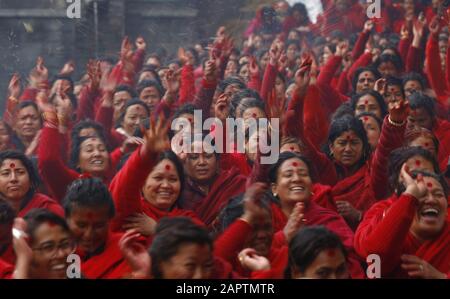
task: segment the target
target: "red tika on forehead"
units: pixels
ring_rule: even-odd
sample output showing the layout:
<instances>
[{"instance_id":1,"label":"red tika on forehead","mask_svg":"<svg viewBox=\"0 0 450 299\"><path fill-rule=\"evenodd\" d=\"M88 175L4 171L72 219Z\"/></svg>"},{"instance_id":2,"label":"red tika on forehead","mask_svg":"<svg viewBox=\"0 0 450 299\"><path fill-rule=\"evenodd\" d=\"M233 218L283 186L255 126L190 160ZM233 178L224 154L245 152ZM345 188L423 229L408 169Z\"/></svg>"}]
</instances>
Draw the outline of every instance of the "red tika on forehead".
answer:
<instances>
[{"instance_id":1,"label":"red tika on forehead","mask_svg":"<svg viewBox=\"0 0 450 299\"><path fill-rule=\"evenodd\" d=\"M426 141L425 146L428 147L429 145L428 141L427 143Z\"/></svg>"},{"instance_id":2,"label":"red tika on forehead","mask_svg":"<svg viewBox=\"0 0 450 299\"><path fill-rule=\"evenodd\" d=\"M257 114L255 113L253 113L252 116L254 118L256 118Z\"/></svg>"},{"instance_id":3,"label":"red tika on forehead","mask_svg":"<svg viewBox=\"0 0 450 299\"><path fill-rule=\"evenodd\" d=\"M370 104L369 103L368 99L367 101L366 99L364 103L366 104L364 105L366 105Z\"/></svg>"},{"instance_id":4,"label":"red tika on forehead","mask_svg":"<svg viewBox=\"0 0 450 299\"><path fill-rule=\"evenodd\" d=\"M294 147L290 147L290 150L293 151L294 151Z\"/></svg>"},{"instance_id":5,"label":"red tika on forehead","mask_svg":"<svg viewBox=\"0 0 450 299\"><path fill-rule=\"evenodd\" d=\"M49 221L46 223L51 227L57 226L56 225L56 223Z\"/></svg>"},{"instance_id":6,"label":"red tika on forehead","mask_svg":"<svg viewBox=\"0 0 450 299\"><path fill-rule=\"evenodd\" d=\"M94 214L92 212L88 212L87 214L87 218L90 220L92 220L94 218Z\"/></svg>"},{"instance_id":7,"label":"red tika on forehead","mask_svg":"<svg viewBox=\"0 0 450 299\"><path fill-rule=\"evenodd\" d=\"M420 166L421 165L421 161L420 160L416 160L415 163L416 166Z\"/></svg>"},{"instance_id":8,"label":"red tika on forehead","mask_svg":"<svg viewBox=\"0 0 450 299\"><path fill-rule=\"evenodd\" d=\"M428 182L427 185L428 188L432 188L433 186L434 185L430 182Z\"/></svg>"},{"instance_id":9,"label":"red tika on forehead","mask_svg":"<svg viewBox=\"0 0 450 299\"><path fill-rule=\"evenodd\" d=\"M170 170L171 168L172 167L168 164L166 164L165 167L166 170Z\"/></svg>"},{"instance_id":10,"label":"red tika on forehead","mask_svg":"<svg viewBox=\"0 0 450 299\"><path fill-rule=\"evenodd\" d=\"M293 162L292 165L292 166L297 167L299 164L297 162Z\"/></svg>"},{"instance_id":11,"label":"red tika on forehead","mask_svg":"<svg viewBox=\"0 0 450 299\"><path fill-rule=\"evenodd\" d=\"M364 122L368 121L368 117L366 116L364 116L363 119Z\"/></svg>"},{"instance_id":12,"label":"red tika on forehead","mask_svg":"<svg viewBox=\"0 0 450 299\"><path fill-rule=\"evenodd\" d=\"M327 251L327 255L330 257L334 257L336 254L335 249L328 249Z\"/></svg>"},{"instance_id":13,"label":"red tika on forehead","mask_svg":"<svg viewBox=\"0 0 450 299\"><path fill-rule=\"evenodd\" d=\"M9 167L10 165L10 168L14 169L16 167L15 163L10 163Z\"/></svg>"}]
</instances>

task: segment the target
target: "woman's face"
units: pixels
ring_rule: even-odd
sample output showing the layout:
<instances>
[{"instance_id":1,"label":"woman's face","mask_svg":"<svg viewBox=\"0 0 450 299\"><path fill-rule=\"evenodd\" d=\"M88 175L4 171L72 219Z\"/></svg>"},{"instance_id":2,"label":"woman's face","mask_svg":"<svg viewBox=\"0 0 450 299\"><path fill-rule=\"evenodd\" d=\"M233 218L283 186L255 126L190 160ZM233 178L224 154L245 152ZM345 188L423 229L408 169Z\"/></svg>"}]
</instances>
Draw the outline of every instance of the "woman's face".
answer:
<instances>
[{"instance_id":1,"label":"woman's face","mask_svg":"<svg viewBox=\"0 0 450 299\"><path fill-rule=\"evenodd\" d=\"M67 257L74 252L75 244L68 231L66 231L59 225L52 223L44 222L34 232L33 242L31 245L33 253L30 268L30 277L37 279L63 279L67 278L67 268L69 264L67 262Z\"/></svg>"},{"instance_id":2,"label":"woman's face","mask_svg":"<svg viewBox=\"0 0 450 299\"><path fill-rule=\"evenodd\" d=\"M80 144L79 162L78 168L79 167L83 173L89 173L97 177L102 177L109 168L109 155L105 145L102 140L96 137L86 139L86 140Z\"/></svg>"},{"instance_id":3,"label":"woman's face","mask_svg":"<svg viewBox=\"0 0 450 299\"><path fill-rule=\"evenodd\" d=\"M313 185L307 165L301 160L297 158L291 158L282 163L277 172L277 180L272 186L272 191L274 194L278 194L282 205L287 205L291 206L296 204L298 202L308 202L311 196L312 185Z\"/></svg>"},{"instance_id":4,"label":"woman's face","mask_svg":"<svg viewBox=\"0 0 450 299\"><path fill-rule=\"evenodd\" d=\"M367 94L363 96L359 98L359 99L356 103L355 112L355 116L358 116L360 113L365 112L370 112L374 114L379 118L381 119L383 118L381 109L376 99L372 95L368 94Z\"/></svg>"},{"instance_id":5,"label":"woman's face","mask_svg":"<svg viewBox=\"0 0 450 299\"><path fill-rule=\"evenodd\" d=\"M384 96L384 99L389 109L392 109L397 105L403 101L404 101L404 97L402 93L402 87L397 85L388 85L386 89L386 92Z\"/></svg>"},{"instance_id":6,"label":"woman's face","mask_svg":"<svg viewBox=\"0 0 450 299\"><path fill-rule=\"evenodd\" d=\"M268 210L265 217L258 218L253 225L252 233L246 241L244 248L253 248L258 255L267 257L269 254L271 246L274 233L272 223L272 216Z\"/></svg>"},{"instance_id":7,"label":"woman's face","mask_svg":"<svg viewBox=\"0 0 450 299\"><path fill-rule=\"evenodd\" d=\"M0 167L0 192L7 200L16 202L22 200L30 189L31 185L29 174L27 170L21 161L17 159L5 159Z\"/></svg>"},{"instance_id":8,"label":"woman's face","mask_svg":"<svg viewBox=\"0 0 450 299\"><path fill-rule=\"evenodd\" d=\"M90 253L94 252L103 245L104 245L107 239L108 235L110 215L109 214L109 207L103 206L98 207L73 207L71 214L67 219L69 227L78 245L78 249L85 253Z\"/></svg>"},{"instance_id":9,"label":"woman's face","mask_svg":"<svg viewBox=\"0 0 450 299\"><path fill-rule=\"evenodd\" d=\"M294 44L290 44L287 49L286 54L288 60L290 61L294 61L296 57L298 49L296 45Z\"/></svg>"},{"instance_id":10,"label":"woman's face","mask_svg":"<svg viewBox=\"0 0 450 299\"><path fill-rule=\"evenodd\" d=\"M144 198L154 206L162 210L167 210L171 209L180 194L181 186L180 179L174 163L168 159L165 159L158 163L156 167L152 171L147 178L146 182L143 189Z\"/></svg>"},{"instance_id":11,"label":"woman's face","mask_svg":"<svg viewBox=\"0 0 450 299\"><path fill-rule=\"evenodd\" d=\"M409 146L417 146L422 148L430 152L433 156L437 157L437 150L433 141L431 137L424 136L420 136L416 138L411 142L410 142Z\"/></svg>"},{"instance_id":12,"label":"woman's face","mask_svg":"<svg viewBox=\"0 0 450 299\"><path fill-rule=\"evenodd\" d=\"M404 88L405 95L407 98L412 95L412 93L419 91L422 91L422 88L421 83L415 80L410 80L405 83L403 88Z\"/></svg>"},{"instance_id":13,"label":"woman's face","mask_svg":"<svg viewBox=\"0 0 450 299\"><path fill-rule=\"evenodd\" d=\"M280 148L280 153L287 152L293 152L299 154L301 153L301 149L298 143L285 143L287 144L283 144Z\"/></svg>"},{"instance_id":14,"label":"woman's face","mask_svg":"<svg viewBox=\"0 0 450 299\"><path fill-rule=\"evenodd\" d=\"M324 50L322 58L323 58L322 63L322 65L325 65L333 54L332 52L328 46L327 46L323 48L325 49Z\"/></svg>"},{"instance_id":15,"label":"woman's face","mask_svg":"<svg viewBox=\"0 0 450 299\"><path fill-rule=\"evenodd\" d=\"M356 92L359 93L366 91L372 90L375 84L375 77L373 73L369 71L365 71L359 74L356 86Z\"/></svg>"},{"instance_id":16,"label":"woman's face","mask_svg":"<svg viewBox=\"0 0 450 299\"><path fill-rule=\"evenodd\" d=\"M366 131L367 138L372 150L375 150L376 147L381 134L381 130L378 123L373 117L367 116L366 116L359 117L363 123L365 131Z\"/></svg>"},{"instance_id":17,"label":"woman's face","mask_svg":"<svg viewBox=\"0 0 450 299\"><path fill-rule=\"evenodd\" d=\"M145 119L148 117L147 111L140 105L132 105L127 108L122 124L123 128L128 135L133 136L135 132L143 121Z\"/></svg>"},{"instance_id":18,"label":"woman's face","mask_svg":"<svg viewBox=\"0 0 450 299\"><path fill-rule=\"evenodd\" d=\"M224 77L225 78L229 78L227 77L233 76L237 74L238 67L237 62L233 60L229 60L225 70Z\"/></svg>"},{"instance_id":19,"label":"woman's face","mask_svg":"<svg viewBox=\"0 0 450 299\"><path fill-rule=\"evenodd\" d=\"M212 250L209 244L183 243L179 246L176 254L167 260L160 262L159 267L163 279L207 279L211 276L213 268L213 259Z\"/></svg>"},{"instance_id":20,"label":"woman's face","mask_svg":"<svg viewBox=\"0 0 450 299\"><path fill-rule=\"evenodd\" d=\"M392 62L389 61L381 63L378 67L378 70L380 74L381 74L383 78L388 78L386 77L392 76L396 77L398 74L398 72L395 66Z\"/></svg>"},{"instance_id":21,"label":"woman's face","mask_svg":"<svg viewBox=\"0 0 450 299\"><path fill-rule=\"evenodd\" d=\"M355 132L350 130L350 131L343 132L340 136L336 138L330 146L331 153L333 154L335 160L344 166L351 167L355 165L361 158L363 154L363 143L361 139L357 136Z\"/></svg>"},{"instance_id":22,"label":"woman's face","mask_svg":"<svg viewBox=\"0 0 450 299\"><path fill-rule=\"evenodd\" d=\"M248 82L250 78L248 77L250 76L249 71L248 64L244 64L246 65L243 65L239 71L239 76L244 79L244 81L247 83Z\"/></svg>"},{"instance_id":23,"label":"woman's face","mask_svg":"<svg viewBox=\"0 0 450 299\"><path fill-rule=\"evenodd\" d=\"M28 106L18 111L15 125L15 129L20 139L31 140L35 137L37 133L41 128L41 122L40 118L39 113L33 106Z\"/></svg>"},{"instance_id":24,"label":"woman's face","mask_svg":"<svg viewBox=\"0 0 450 299\"><path fill-rule=\"evenodd\" d=\"M186 155L184 166L186 174L194 181L201 184L209 184L216 174L218 169L218 162L215 153L209 153L204 150L205 144L201 144L203 143L194 141L192 145L193 150ZM203 147L201 149L198 147Z\"/></svg>"},{"instance_id":25,"label":"woman's face","mask_svg":"<svg viewBox=\"0 0 450 299\"><path fill-rule=\"evenodd\" d=\"M277 76L276 78L275 87L276 95L278 99L282 99L284 96L286 91L286 87L284 82Z\"/></svg>"},{"instance_id":26,"label":"woman's face","mask_svg":"<svg viewBox=\"0 0 450 299\"><path fill-rule=\"evenodd\" d=\"M349 278L349 274L345 257L341 250L336 248L332 248L328 249L322 250L304 272L301 272L296 269L293 270L292 276L297 279L301 278L316 279L345 279Z\"/></svg>"},{"instance_id":27,"label":"woman's face","mask_svg":"<svg viewBox=\"0 0 450 299\"><path fill-rule=\"evenodd\" d=\"M434 178L425 176L423 179L427 187L427 193L424 197L420 198L415 216L411 227L411 231L414 235L426 240L434 238L440 234L446 222L448 214L448 202L441 184Z\"/></svg>"},{"instance_id":28,"label":"woman's face","mask_svg":"<svg viewBox=\"0 0 450 299\"><path fill-rule=\"evenodd\" d=\"M123 112L126 104L132 97L127 91L119 91L114 94L113 98L114 116L114 121L118 120L120 116Z\"/></svg>"},{"instance_id":29,"label":"woman's face","mask_svg":"<svg viewBox=\"0 0 450 299\"><path fill-rule=\"evenodd\" d=\"M2 122L0 122L0 151L3 151L9 149L11 144L10 143L10 136L8 133L8 131L4 123Z\"/></svg>"},{"instance_id":30,"label":"woman's face","mask_svg":"<svg viewBox=\"0 0 450 299\"><path fill-rule=\"evenodd\" d=\"M159 92L156 87L152 86L149 87L145 88L141 91L139 98L147 105L147 107L151 110L149 111L153 111L153 110L160 101L161 100L161 96Z\"/></svg>"}]
</instances>

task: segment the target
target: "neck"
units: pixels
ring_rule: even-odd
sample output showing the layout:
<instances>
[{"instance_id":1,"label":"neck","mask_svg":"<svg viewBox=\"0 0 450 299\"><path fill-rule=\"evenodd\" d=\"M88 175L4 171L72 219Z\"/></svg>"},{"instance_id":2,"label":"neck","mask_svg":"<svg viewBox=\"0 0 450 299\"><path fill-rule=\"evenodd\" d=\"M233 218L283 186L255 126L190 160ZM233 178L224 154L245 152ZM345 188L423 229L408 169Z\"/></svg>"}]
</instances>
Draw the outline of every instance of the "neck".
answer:
<instances>
[{"instance_id":1,"label":"neck","mask_svg":"<svg viewBox=\"0 0 450 299\"><path fill-rule=\"evenodd\" d=\"M284 215L289 218L292 213L293 209L294 209L297 202L289 203L285 203L281 202L281 209ZM303 201L303 202L305 206L305 212L309 205L309 200L305 200L307 201Z\"/></svg>"}]
</instances>

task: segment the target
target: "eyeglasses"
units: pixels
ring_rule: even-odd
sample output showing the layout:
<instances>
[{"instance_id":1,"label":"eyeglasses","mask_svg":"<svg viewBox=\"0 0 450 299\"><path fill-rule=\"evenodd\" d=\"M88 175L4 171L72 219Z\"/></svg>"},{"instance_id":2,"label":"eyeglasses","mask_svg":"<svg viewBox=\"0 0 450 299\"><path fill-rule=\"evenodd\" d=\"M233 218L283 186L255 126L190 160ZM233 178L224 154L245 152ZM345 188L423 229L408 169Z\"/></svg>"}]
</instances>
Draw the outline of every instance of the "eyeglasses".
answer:
<instances>
[{"instance_id":1,"label":"eyeglasses","mask_svg":"<svg viewBox=\"0 0 450 299\"><path fill-rule=\"evenodd\" d=\"M53 256L58 252L56 251L61 250L66 253L73 253L75 250L76 246L75 242L71 241L65 241L58 244L58 245L52 242L53 243L47 243L39 247L31 248L34 250L39 251L43 254L47 256Z\"/></svg>"}]
</instances>

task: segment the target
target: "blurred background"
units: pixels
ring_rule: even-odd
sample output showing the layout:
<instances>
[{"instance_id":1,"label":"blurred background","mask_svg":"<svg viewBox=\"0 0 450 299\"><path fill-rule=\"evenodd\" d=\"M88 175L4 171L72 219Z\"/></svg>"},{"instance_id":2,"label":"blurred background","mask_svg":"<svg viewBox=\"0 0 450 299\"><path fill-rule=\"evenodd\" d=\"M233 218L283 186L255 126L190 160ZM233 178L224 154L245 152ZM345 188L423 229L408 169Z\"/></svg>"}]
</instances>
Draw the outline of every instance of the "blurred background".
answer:
<instances>
[{"instance_id":1,"label":"blurred background","mask_svg":"<svg viewBox=\"0 0 450 299\"><path fill-rule=\"evenodd\" d=\"M173 57L179 46L199 42L207 43L209 37L213 37L219 26L226 25L229 33L239 40L249 21L253 17L258 6L275 2L268 0L81 0L81 19L68 19L66 12L71 1L61 0L0 0L0 90L2 97L0 108L3 112L9 79L14 72L18 72L22 78L26 78L30 70L34 67L37 56L42 55L50 72L50 79L55 71L60 69L67 60L73 59L77 66L74 79L78 80L84 70L86 62L90 58L109 56L116 60L123 36L128 35L133 40L141 34L147 42L148 48L147 53L156 52L168 58Z\"/></svg>"}]
</instances>

